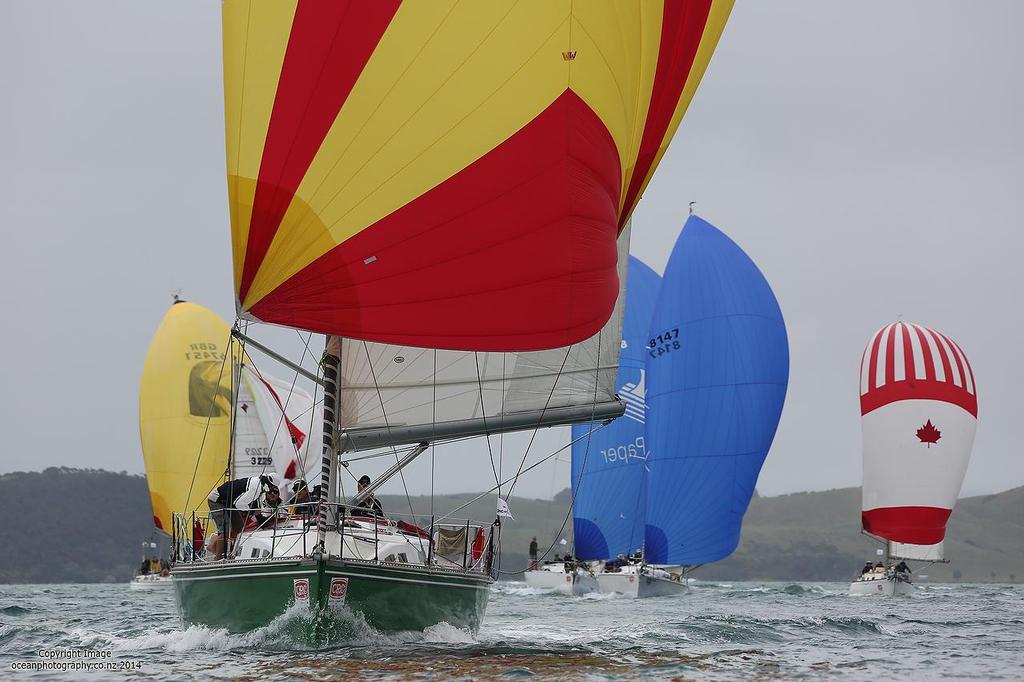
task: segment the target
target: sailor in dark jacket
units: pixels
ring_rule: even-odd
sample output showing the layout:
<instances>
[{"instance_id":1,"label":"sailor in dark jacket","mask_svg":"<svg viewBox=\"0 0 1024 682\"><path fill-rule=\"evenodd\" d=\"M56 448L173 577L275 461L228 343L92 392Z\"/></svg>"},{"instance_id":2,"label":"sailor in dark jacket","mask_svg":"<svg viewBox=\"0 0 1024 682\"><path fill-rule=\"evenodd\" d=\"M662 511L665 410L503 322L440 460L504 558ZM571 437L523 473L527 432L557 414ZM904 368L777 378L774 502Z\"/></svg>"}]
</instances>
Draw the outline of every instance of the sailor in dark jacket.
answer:
<instances>
[{"instance_id":1,"label":"sailor in dark jacket","mask_svg":"<svg viewBox=\"0 0 1024 682\"><path fill-rule=\"evenodd\" d=\"M383 517L382 506L372 493L358 505L352 508L351 512L352 516L359 516L370 517L368 516ZM359 480L357 486L357 492L360 493L370 485L371 481L370 476L364 475Z\"/></svg>"},{"instance_id":2,"label":"sailor in dark jacket","mask_svg":"<svg viewBox=\"0 0 1024 682\"><path fill-rule=\"evenodd\" d=\"M276 511L282 500L274 473L251 477L231 480L213 489L208 497L209 508L218 532L211 538L210 545L214 560L223 558L226 533L233 541L245 526L245 517L253 514L260 525L273 524L276 520Z\"/></svg>"}]
</instances>

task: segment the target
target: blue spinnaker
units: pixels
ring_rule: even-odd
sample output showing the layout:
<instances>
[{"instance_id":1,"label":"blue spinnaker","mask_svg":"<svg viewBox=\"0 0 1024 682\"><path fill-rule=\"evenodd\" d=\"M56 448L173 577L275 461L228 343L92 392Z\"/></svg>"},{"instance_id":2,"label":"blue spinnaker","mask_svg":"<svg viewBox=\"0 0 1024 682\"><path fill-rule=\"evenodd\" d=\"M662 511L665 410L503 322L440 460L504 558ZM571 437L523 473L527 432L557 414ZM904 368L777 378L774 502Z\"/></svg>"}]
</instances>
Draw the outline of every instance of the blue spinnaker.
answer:
<instances>
[{"instance_id":1,"label":"blue spinnaker","mask_svg":"<svg viewBox=\"0 0 1024 682\"><path fill-rule=\"evenodd\" d=\"M617 393L626 405L625 415L587 437L591 424L575 425L572 429L572 482L575 493L573 506L574 524L574 546L577 557L585 560L608 559L633 552L642 546L644 531L644 510L643 489L646 454L644 426L645 416L645 350L650 322L661 277L632 255L629 259L621 352L617 380Z\"/></svg>"},{"instance_id":2,"label":"blue spinnaker","mask_svg":"<svg viewBox=\"0 0 1024 682\"><path fill-rule=\"evenodd\" d=\"M779 305L764 276L750 258L728 237L706 221L692 215L685 225L667 266L650 327L646 360L648 417L646 430L648 458L645 559L652 564L699 564L723 559L737 548L742 522L763 463L776 433L787 389L789 358L786 329Z\"/></svg>"}]
</instances>

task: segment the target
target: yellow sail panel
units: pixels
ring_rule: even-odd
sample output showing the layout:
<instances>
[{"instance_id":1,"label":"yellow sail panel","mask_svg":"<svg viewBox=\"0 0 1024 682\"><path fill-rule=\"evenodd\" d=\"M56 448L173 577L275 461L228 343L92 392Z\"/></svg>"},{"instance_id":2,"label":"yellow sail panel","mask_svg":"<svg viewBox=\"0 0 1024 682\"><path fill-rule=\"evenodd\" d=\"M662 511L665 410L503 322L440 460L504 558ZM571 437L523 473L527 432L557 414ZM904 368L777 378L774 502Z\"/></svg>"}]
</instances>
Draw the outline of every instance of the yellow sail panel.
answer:
<instances>
[{"instance_id":1,"label":"yellow sail panel","mask_svg":"<svg viewBox=\"0 0 1024 682\"><path fill-rule=\"evenodd\" d=\"M206 495L223 476L228 463L230 442L233 358L225 358L225 353L237 354L236 345L230 343L230 328L224 320L204 307L188 302L176 302L166 314L151 342L144 366L140 388L139 409L140 435L155 525L164 532L172 532L172 513L206 513Z\"/></svg>"},{"instance_id":2,"label":"yellow sail panel","mask_svg":"<svg viewBox=\"0 0 1024 682\"><path fill-rule=\"evenodd\" d=\"M455 175L520 130L566 90L568 67L559 56L568 38L569 1L551 0L540 6L483 2L448 4L427 2L403 4L382 36L309 167L279 227L242 305L247 309L326 252Z\"/></svg>"},{"instance_id":3,"label":"yellow sail panel","mask_svg":"<svg viewBox=\"0 0 1024 682\"><path fill-rule=\"evenodd\" d=\"M245 1L225 3L223 8L224 58L225 136L230 206L240 209L232 211L232 239L236 247L233 254L236 289L240 281L244 250L247 240L255 187L264 148L265 132L268 127L297 0L276 0L272 2Z\"/></svg>"},{"instance_id":4,"label":"yellow sail panel","mask_svg":"<svg viewBox=\"0 0 1024 682\"><path fill-rule=\"evenodd\" d=\"M606 125L616 144L621 166L621 183L625 185L633 169L648 113L661 46L663 8L661 3L622 0L608 3L579 3L573 7L571 87L595 112Z\"/></svg>"},{"instance_id":5,"label":"yellow sail panel","mask_svg":"<svg viewBox=\"0 0 1024 682\"><path fill-rule=\"evenodd\" d=\"M667 126L662 130L649 119L643 135L649 140L648 145L655 144L654 150L644 149L644 139L634 154L635 164L625 185L628 189L622 196L620 213L626 220L632 213L680 124L713 55L732 9L735 0L712 0L706 9L701 7L699 2L683 3L672 3L665 6L678 10L681 6L684 11L677 11L671 22L663 28L663 35L677 22L682 25L692 21L695 13L703 17L703 30L699 35L699 40L694 54L686 56L685 82L680 93L671 95L668 103L672 114ZM666 60L664 53L659 60L659 67L673 63L671 59ZM661 81L674 79L678 80L680 74L675 74ZM653 98L659 93L653 92Z\"/></svg>"}]
</instances>

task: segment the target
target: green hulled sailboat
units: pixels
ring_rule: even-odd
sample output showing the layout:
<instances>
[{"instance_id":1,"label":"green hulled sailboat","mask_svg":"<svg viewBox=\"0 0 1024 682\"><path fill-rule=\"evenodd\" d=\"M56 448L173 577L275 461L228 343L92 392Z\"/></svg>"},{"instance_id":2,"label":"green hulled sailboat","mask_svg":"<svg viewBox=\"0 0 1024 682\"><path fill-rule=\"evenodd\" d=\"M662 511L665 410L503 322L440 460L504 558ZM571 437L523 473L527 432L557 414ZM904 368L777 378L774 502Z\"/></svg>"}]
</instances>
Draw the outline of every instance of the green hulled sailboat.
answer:
<instances>
[{"instance_id":1,"label":"green hulled sailboat","mask_svg":"<svg viewBox=\"0 0 1024 682\"><path fill-rule=\"evenodd\" d=\"M225 118L237 322L231 338L242 349L260 348L323 390L323 451L314 506L267 527L246 527L225 557L213 562L201 542L211 531L205 512L206 490L191 486L174 522L176 594L183 621L244 632L306 605L319 624L341 611L384 630L418 629L442 622L475 630L484 615L488 586L495 577L499 519L476 523L452 518L458 510L424 519L366 514L363 501L433 444L476 438L481 458L490 454L490 435L616 418L625 409L614 393L620 343L629 218L696 89L729 13L732 0L711 0L681 14L672 2L651 6L555 2L259 2L227 0L223 3ZM249 338L251 322L264 322L325 335L325 354L313 372L278 355ZM395 463L355 497L345 496L339 473L351 458L384 452ZM241 351L220 352L231 386L230 431L238 439ZM496 480L489 493L508 495L508 481Z\"/></svg>"}]
</instances>

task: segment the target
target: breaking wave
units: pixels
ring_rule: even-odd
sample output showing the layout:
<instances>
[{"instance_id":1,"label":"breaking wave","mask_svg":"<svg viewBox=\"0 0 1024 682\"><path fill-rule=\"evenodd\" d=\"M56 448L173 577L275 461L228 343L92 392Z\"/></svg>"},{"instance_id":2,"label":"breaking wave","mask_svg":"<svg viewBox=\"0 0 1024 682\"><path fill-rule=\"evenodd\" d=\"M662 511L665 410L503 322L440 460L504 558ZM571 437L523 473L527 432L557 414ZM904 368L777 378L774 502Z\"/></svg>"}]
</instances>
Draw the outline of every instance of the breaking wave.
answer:
<instances>
[{"instance_id":1,"label":"breaking wave","mask_svg":"<svg viewBox=\"0 0 1024 682\"><path fill-rule=\"evenodd\" d=\"M696 581L689 592L676 598L635 599L596 594L573 597L532 590L523 583L498 583L492 591L482 631L474 634L443 622L420 631L379 632L357 613L342 609L323 622L313 617L305 605L293 606L267 626L245 633L179 624L170 594L130 593L122 586L0 586L0 655L13 660L36 660L40 647L66 647L110 650L115 659L141 661L152 678L199 679L252 675L314 679L344 677L387 680L531 678L541 680L633 678L814 679L841 673L844 679L873 680L884 677L898 664L922 677L987 678L1021 666L1020 650L1024 650L1024 591L1016 586L931 586L904 599L848 599L847 584L764 583ZM92 674L89 679L124 679Z\"/></svg>"}]
</instances>

